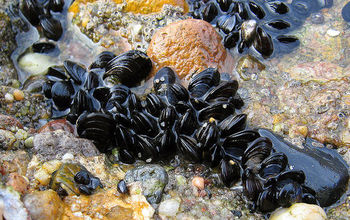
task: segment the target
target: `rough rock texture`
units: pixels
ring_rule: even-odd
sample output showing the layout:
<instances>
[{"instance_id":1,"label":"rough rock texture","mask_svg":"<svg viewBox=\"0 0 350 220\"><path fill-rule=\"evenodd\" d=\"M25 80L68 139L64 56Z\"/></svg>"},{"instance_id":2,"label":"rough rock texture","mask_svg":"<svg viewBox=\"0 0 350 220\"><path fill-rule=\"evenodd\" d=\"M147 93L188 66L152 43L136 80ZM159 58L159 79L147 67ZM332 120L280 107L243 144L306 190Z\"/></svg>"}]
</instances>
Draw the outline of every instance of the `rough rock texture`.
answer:
<instances>
[{"instance_id":1,"label":"rough rock texture","mask_svg":"<svg viewBox=\"0 0 350 220\"><path fill-rule=\"evenodd\" d=\"M160 202L164 188L168 182L168 175L164 168L161 166L153 164L145 165L137 167L126 172L125 177L125 181L129 184L137 181L141 182L144 195L151 204L158 203Z\"/></svg>"},{"instance_id":2,"label":"rough rock texture","mask_svg":"<svg viewBox=\"0 0 350 220\"><path fill-rule=\"evenodd\" d=\"M88 157L98 155L99 153L97 149L90 140L83 139L74 137L74 135L68 132L59 130L53 132L47 133L40 133L35 135L33 143L34 143L33 152L40 155L44 160L61 159L63 155L69 152L75 155L81 154Z\"/></svg>"},{"instance_id":3,"label":"rough rock texture","mask_svg":"<svg viewBox=\"0 0 350 220\"><path fill-rule=\"evenodd\" d=\"M30 219L27 209L25 208L23 203L20 199L20 194L11 188L10 187L6 187L0 186L0 206L3 206L3 208L0 212L2 212L2 216L0 217L4 217L6 219L21 219L25 220Z\"/></svg>"},{"instance_id":4,"label":"rough rock texture","mask_svg":"<svg viewBox=\"0 0 350 220\"><path fill-rule=\"evenodd\" d=\"M64 204L56 192L52 190L47 190L43 191L36 191L32 193L26 195L23 200L25 206L28 210L32 219L41 220L53 220L60 219L63 213L64 208Z\"/></svg>"},{"instance_id":5,"label":"rough rock texture","mask_svg":"<svg viewBox=\"0 0 350 220\"><path fill-rule=\"evenodd\" d=\"M226 59L232 56L228 56L224 47L221 42L221 37L210 24L202 20L191 19L187 19L182 21L174 22L167 26L157 31L154 35L150 43L147 53L154 63L153 74L154 74L161 68L165 66L172 67L179 76L181 78L189 78L194 72L201 71L209 67L214 67L218 68L220 72L232 72L233 64Z\"/></svg>"}]
</instances>

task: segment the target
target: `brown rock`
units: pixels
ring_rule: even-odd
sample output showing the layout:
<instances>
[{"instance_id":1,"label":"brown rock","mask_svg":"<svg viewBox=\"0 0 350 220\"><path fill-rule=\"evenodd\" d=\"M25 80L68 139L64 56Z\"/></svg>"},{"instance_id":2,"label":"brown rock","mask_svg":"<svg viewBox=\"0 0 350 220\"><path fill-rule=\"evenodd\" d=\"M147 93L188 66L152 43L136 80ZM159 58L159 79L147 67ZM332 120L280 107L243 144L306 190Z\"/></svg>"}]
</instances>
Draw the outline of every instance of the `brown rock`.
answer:
<instances>
[{"instance_id":1,"label":"brown rock","mask_svg":"<svg viewBox=\"0 0 350 220\"><path fill-rule=\"evenodd\" d=\"M51 220L61 219L62 214L64 209L64 204L56 192L52 190L48 190L44 191L36 191L32 193L28 194L24 197L24 204L30 213L32 219L41 220Z\"/></svg>"},{"instance_id":2,"label":"brown rock","mask_svg":"<svg viewBox=\"0 0 350 220\"><path fill-rule=\"evenodd\" d=\"M21 193L21 194L25 194L29 188L29 183L27 179L21 175L17 173L11 173L10 175L9 173L8 179L6 185L8 186L12 186L14 190L15 190Z\"/></svg>"},{"instance_id":3,"label":"brown rock","mask_svg":"<svg viewBox=\"0 0 350 220\"><path fill-rule=\"evenodd\" d=\"M4 129L7 130L11 128L11 127L15 127L23 129L23 125L16 119L10 116L6 115L0 114L0 129Z\"/></svg>"},{"instance_id":4,"label":"brown rock","mask_svg":"<svg viewBox=\"0 0 350 220\"><path fill-rule=\"evenodd\" d=\"M65 119L59 119L57 120L51 121L47 123L42 127L38 130L38 133L42 133L54 131L59 130L68 131L66 132L74 133L74 129L72 125Z\"/></svg>"},{"instance_id":5,"label":"brown rock","mask_svg":"<svg viewBox=\"0 0 350 220\"><path fill-rule=\"evenodd\" d=\"M153 74L155 74L161 67L168 66L173 68L180 78L189 78L191 74L197 71L201 71L209 67L217 67L220 72L232 72L233 64L228 60L233 58L228 54L221 42L221 38L214 28L209 23L202 20L190 19L175 22L157 31L154 35L150 43L147 53L154 63ZM228 66L223 66L226 62Z\"/></svg>"}]
</instances>

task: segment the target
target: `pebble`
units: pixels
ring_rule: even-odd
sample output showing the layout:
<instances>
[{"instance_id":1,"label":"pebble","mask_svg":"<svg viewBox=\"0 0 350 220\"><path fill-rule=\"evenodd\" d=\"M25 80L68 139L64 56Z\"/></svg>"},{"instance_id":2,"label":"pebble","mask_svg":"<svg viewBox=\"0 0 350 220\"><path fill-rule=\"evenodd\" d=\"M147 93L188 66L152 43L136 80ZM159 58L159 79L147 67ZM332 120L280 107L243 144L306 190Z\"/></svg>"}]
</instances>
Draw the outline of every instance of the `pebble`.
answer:
<instances>
[{"instance_id":1,"label":"pebble","mask_svg":"<svg viewBox=\"0 0 350 220\"><path fill-rule=\"evenodd\" d=\"M327 31L327 35L332 36L330 37L335 37L339 35L340 33L340 31L333 29L328 29Z\"/></svg>"},{"instance_id":2,"label":"pebble","mask_svg":"<svg viewBox=\"0 0 350 220\"><path fill-rule=\"evenodd\" d=\"M32 219L41 220L50 220L61 219L64 209L64 204L63 202L55 191L51 190L48 190L44 191L36 191L32 193L26 195L23 200L25 206L29 212Z\"/></svg>"},{"instance_id":3,"label":"pebble","mask_svg":"<svg viewBox=\"0 0 350 220\"><path fill-rule=\"evenodd\" d=\"M323 24L324 22L324 17L322 13L315 13L311 15L311 22L314 24Z\"/></svg>"},{"instance_id":4,"label":"pebble","mask_svg":"<svg viewBox=\"0 0 350 220\"><path fill-rule=\"evenodd\" d=\"M69 132L73 134L74 132L74 127L65 119L56 119L58 120L54 120L47 123L38 130L38 133L42 133L54 131L59 130L63 130Z\"/></svg>"},{"instance_id":5,"label":"pebble","mask_svg":"<svg viewBox=\"0 0 350 220\"><path fill-rule=\"evenodd\" d=\"M12 103L14 100L14 96L12 94L8 93L6 93L5 96L5 101L9 103Z\"/></svg>"},{"instance_id":6,"label":"pebble","mask_svg":"<svg viewBox=\"0 0 350 220\"><path fill-rule=\"evenodd\" d=\"M24 143L25 147L30 148L31 148L35 145L33 143L34 137L32 136L28 138L27 138Z\"/></svg>"},{"instance_id":7,"label":"pebble","mask_svg":"<svg viewBox=\"0 0 350 220\"><path fill-rule=\"evenodd\" d=\"M180 206L180 202L176 199L168 199L170 200L166 200L160 203L158 210L159 215L163 216L167 216L170 217L175 216L178 211Z\"/></svg>"},{"instance_id":8,"label":"pebble","mask_svg":"<svg viewBox=\"0 0 350 220\"><path fill-rule=\"evenodd\" d=\"M28 134L25 130L21 129L20 129L15 133L15 137L19 140L23 140L27 139L28 135Z\"/></svg>"},{"instance_id":9,"label":"pebble","mask_svg":"<svg viewBox=\"0 0 350 220\"><path fill-rule=\"evenodd\" d=\"M11 130L17 130L19 128L23 129L23 125L15 118L14 117L2 114L0 114L0 129Z\"/></svg>"},{"instance_id":10,"label":"pebble","mask_svg":"<svg viewBox=\"0 0 350 220\"><path fill-rule=\"evenodd\" d=\"M192 181L192 185L199 189L199 190L203 190L205 185L205 182L203 177L199 177L197 176L193 178Z\"/></svg>"},{"instance_id":11,"label":"pebble","mask_svg":"<svg viewBox=\"0 0 350 220\"><path fill-rule=\"evenodd\" d=\"M24 92L22 90L16 89L13 91L13 96L16 101L20 101L24 99L25 95L24 97Z\"/></svg>"},{"instance_id":12,"label":"pebble","mask_svg":"<svg viewBox=\"0 0 350 220\"><path fill-rule=\"evenodd\" d=\"M3 208L1 217L5 219L12 220L12 219L19 220L23 219L24 220L30 219L29 214L28 216L28 211L24 206L23 202L21 201L20 194L16 191L11 188L13 187L4 187L0 185L0 204L2 204L4 208Z\"/></svg>"},{"instance_id":13,"label":"pebble","mask_svg":"<svg viewBox=\"0 0 350 220\"><path fill-rule=\"evenodd\" d=\"M134 182L140 181L142 185L143 194L146 198L149 203L154 204L158 204L161 200L164 189L168 182L168 174L162 166L154 164L146 164L148 165L143 165L127 171L124 179L127 184L128 185Z\"/></svg>"},{"instance_id":14,"label":"pebble","mask_svg":"<svg viewBox=\"0 0 350 220\"><path fill-rule=\"evenodd\" d=\"M270 220L319 220L323 220L327 219L327 217L325 211L319 206L310 204L302 203L297 203L288 208L283 208L279 209L272 213Z\"/></svg>"},{"instance_id":15,"label":"pebble","mask_svg":"<svg viewBox=\"0 0 350 220\"><path fill-rule=\"evenodd\" d=\"M22 194L25 194L29 188L29 182L27 178L15 172L14 173L10 173L7 180L6 184L7 186L11 186L13 189Z\"/></svg>"}]
</instances>

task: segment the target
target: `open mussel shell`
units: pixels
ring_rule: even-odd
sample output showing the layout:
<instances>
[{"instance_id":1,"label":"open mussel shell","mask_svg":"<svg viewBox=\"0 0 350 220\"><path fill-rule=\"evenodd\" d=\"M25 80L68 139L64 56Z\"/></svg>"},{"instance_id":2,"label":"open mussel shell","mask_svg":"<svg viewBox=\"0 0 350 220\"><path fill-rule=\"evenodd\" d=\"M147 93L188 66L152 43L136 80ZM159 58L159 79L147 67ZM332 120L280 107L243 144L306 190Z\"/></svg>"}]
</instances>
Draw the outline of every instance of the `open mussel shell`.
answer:
<instances>
[{"instance_id":1,"label":"open mussel shell","mask_svg":"<svg viewBox=\"0 0 350 220\"><path fill-rule=\"evenodd\" d=\"M104 51L97 55L98 56L94 59L96 60L90 65L89 69L99 68L104 69L108 63L109 62L114 58L117 56L113 53L108 51Z\"/></svg>"},{"instance_id":2,"label":"open mussel shell","mask_svg":"<svg viewBox=\"0 0 350 220\"><path fill-rule=\"evenodd\" d=\"M115 133L115 123L112 116L107 114L101 113L84 113L80 115L76 123L76 128L77 132L80 137L85 138L92 140L100 152L105 153L111 150L115 145L115 141L110 137L113 137Z\"/></svg>"},{"instance_id":3,"label":"open mussel shell","mask_svg":"<svg viewBox=\"0 0 350 220\"><path fill-rule=\"evenodd\" d=\"M193 97L200 97L204 95L211 87L219 85L220 81L220 74L216 68L208 68L203 71L195 75L191 78L188 86L188 90Z\"/></svg>"},{"instance_id":4,"label":"open mussel shell","mask_svg":"<svg viewBox=\"0 0 350 220\"><path fill-rule=\"evenodd\" d=\"M226 137L223 143L223 147L224 147L226 154L227 154L231 157L236 159L237 160L241 160L244 153L249 143L253 141L259 137L259 136L258 132L251 130L243 130L236 133L234 133Z\"/></svg>"},{"instance_id":5,"label":"open mussel shell","mask_svg":"<svg viewBox=\"0 0 350 220\"><path fill-rule=\"evenodd\" d=\"M124 53L114 58L107 63L106 67L106 73L104 76L104 78L111 76L115 77L119 82L129 87L134 87L141 83L141 81L145 80L150 73L152 67L152 63L149 57L143 52L136 50L131 50Z\"/></svg>"},{"instance_id":6,"label":"open mussel shell","mask_svg":"<svg viewBox=\"0 0 350 220\"><path fill-rule=\"evenodd\" d=\"M220 161L221 177L221 178L224 184L228 187L230 187L240 179L241 175L241 169L238 162L231 159L223 159Z\"/></svg>"},{"instance_id":7,"label":"open mussel shell","mask_svg":"<svg viewBox=\"0 0 350 220\"><path fill-rule=\"evenodd\" d=\"M222 15L217 19L216 26L225 33L227 34L233 31L234 31L235 27L236 27L237 21L236 15L232 14L225 14L223 15Z\"/></svg>"},{"instance_id":8,"label":"open mussel shell","mask_svg":"<svg viewBox=\"0 0 350 220\"><path fill-rule=\"evenodd\" d=\"M158 71L154 77L153 82L153 87L157 94L163 94L166 88L170 85L174 84L176 81L176 75L174 71L169 67L163 67Z\"/></svg>"},{"instance_id":9,"label":"open mussel shell","mask_svg":"<svg viewBox=\"0 0 350 220\"><path fill-rule=\"evenodd\" d=\"M63 33L63 30L61 22L58 20L57 20L50 15L41 15L40 18L40 24L43 30L43 34L46 35L44 36L55 41L58 41L61 37Z\"/></svg>"}]
</instances>

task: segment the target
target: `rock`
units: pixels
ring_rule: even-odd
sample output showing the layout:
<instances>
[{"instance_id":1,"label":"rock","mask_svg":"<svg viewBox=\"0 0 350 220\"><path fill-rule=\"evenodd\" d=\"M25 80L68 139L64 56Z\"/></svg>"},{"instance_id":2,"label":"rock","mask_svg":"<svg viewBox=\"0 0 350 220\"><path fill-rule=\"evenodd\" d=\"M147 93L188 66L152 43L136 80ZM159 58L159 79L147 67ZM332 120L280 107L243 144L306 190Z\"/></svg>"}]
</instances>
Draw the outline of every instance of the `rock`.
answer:
<instances>
[{"instance_id":1,"label":"rock","mask_svg":"<svg viewBox=\"0 0 350 220\"><path fill-rule=\"evenodd\" d=\"M60 219L63 213L64 209L64 204L56 192L52 190L48 190L44 191L36 191L32 193L26 195L23 200L25 206L28 210L32 219L39 220L48 220L52 219L53 220Z\"/></svg>"},{"instance_id":2,"label":"rock","mask_svg":"<svg viewBox=\"0 0 350 220\"><path fill-rule=\"evenodd\" d=\"M94 156L98 155L100 153L90 140L79 138L74 137L74 135L66 131L58 130L53 132L47 133L39 133L34 136L34 143L33 152L39 154L44 160L61 159L65 154L69 152L75 155L81 154L87 157Z\"/></svg>"},{"instance_id":3,"label":"rock","mask_svg":"<svg viewBox=\"0 0 350 220\"><path fill-rule=\"evenodd\" d=\"M7 187L0 186L0 206L4 207L2 211L0 210L3 213L0 215L6 219L26 220L31 218L30 217L27 210L24 206L24 205L20 199L20 194L11 188Z\"/></svg>"},{"instance_id":4,"label":"rock","mask_svg":"<svg viewBox=\"0 0 350 220\"><path fill-rule=\"evenodd\" d=\"M167 216L172 217L170 216L175 216L179 209L180 203L177 199L168 199L170 200L166 200L160 203L158 210L159 215L163 216Z\"/></svg>"},{"instance_id":5,"label":"rock","mask_svg":"<svg viewBox=\"0 0 350 220\"><path fill-rule=\"evenodd\" d=\"M71 133L73 134L74 132L74 127L65 119L56 119L58 120L54 120L47 123L38 130L38 133L43 133L48 132L55 131L60 129Z\"/></svg>"},{"instance_id":6,"label":"rock","mask_svg":"<svg viewBox=\"0 0 350 220\"><path fill-rule=\"evenodd\" d=\"M62 162L58 160L50 160L52 161L48 161L42 164L40 168L34 173L34 177L40 184L44 186L48 185L51 179L51 176L53 172L59 169L62 164Z\"/></svg>"},{"instance_id":7,"label":"rock","mask_svg":"<svg viewBox=\"0 0 350 220\"><path fill-rule=\"evenodd\" d=\"M197 176L193 178L192 181L192 185L199 189L199 190L203 190L205 185L205 182L203 177L199 177Z\"/></svg>"},{"instance_id":8,"label":"rock","mask_svg":"<svg viewBox=\"0 0 350 220\"><path fill-rule=\"evenodd\" d=\"M9 186L11 186L13 189L22 194L25 194L29 188L29 183L28 179L27 179L23 176L15 172L16 173L10 173L7 179L6 185Z\"/></svg>"},{"instance_id":9,"label":"rock","mask_svg":"<svg viewBox=\"0 0 350 220\"><path fill-rule=\"evenodd\" d=\"M0 129L11 130L15 130L13 129L19 128L23 129L23 125L15 118L14 117L2 114L0 114Z\"/></svg>"},{"instance_id":10,"label":"rock","mask_svg":"<svg viewBox=\"0 0 350 220\"><path fill-rule=\"evenodd\" d=\"M18 142L16 142L16 138L14 134L10 131L4 130L0 130L0 149L7 150L16 149L18 146Z\"/></svg>"},{"instance_id":11,"label":"rock","mask_svg":"<svg viewBox=\"0 0 350 220\"><path fill-rule=\"evenodd\" d=\"M25 96L23 91L18 89L15 89L13 92L14 99L17 101L19 101L23 100Z\"/></svg>"},{"instance_id":12,"label":"rock","mask_svg":"<svg viewBox=\"0 0 350 220\"><path fill-rule=\"evenodd\" d=\"M327 219L327 217L325 211L320 207L316 205L309 204L303 203L297 203L288 208L283 208L279 209L272 213L270 220L323 220Z\"/></svg>"},{"instance_id":13,"label":"rock","mask_svg":"<svg viewBox=\"0 0 350 220\"><path fill-rule=\"evenodd\" d=\"M191 74L201 71L209 67L217 67L220 72L226 72L231 73L233 67L232 62L227 62L227 66L231 63L230 67L223 66L229 57L230 58L221 42L221 38L214 28L208 23L202 20L190 19L186 19L178 22L174 22L158 30L153 37L148 48L147 53L154 63L153 74L154 74L160 69L165 66L169 66L178 74L180 78L188 77L189 78Z\"/></svg>"},{"instance_id":14,"label":"rock","mask_svg":"<svg viewBox=\"0 0 350 220\"><path fill-rule=\"evenodd\" d=\"M143 193L149 203L153 204L156 203L156 204L160 202L164 188L168 182L168 175L164 168L158 165L152 164L146 164L148 165L143 165L130 170L126 172L124 180L125 180L127 184L134 183L132 182L140 181L142 185Z\"/></svg>"}]
</instances>

